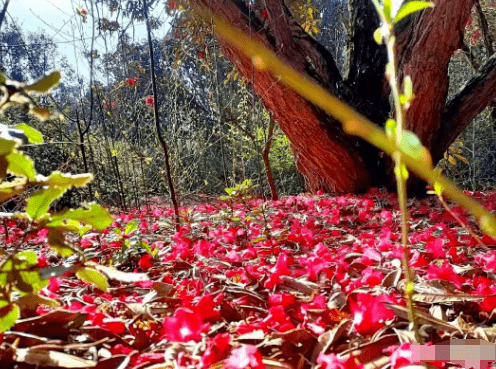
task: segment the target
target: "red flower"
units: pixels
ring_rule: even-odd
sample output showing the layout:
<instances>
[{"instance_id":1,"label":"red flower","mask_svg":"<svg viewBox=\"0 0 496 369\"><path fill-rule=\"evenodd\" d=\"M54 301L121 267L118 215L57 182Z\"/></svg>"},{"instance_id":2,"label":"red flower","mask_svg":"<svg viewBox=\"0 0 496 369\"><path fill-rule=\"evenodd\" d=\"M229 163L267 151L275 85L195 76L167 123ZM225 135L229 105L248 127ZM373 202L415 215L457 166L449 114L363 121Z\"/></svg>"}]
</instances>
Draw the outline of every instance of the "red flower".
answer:
<instances>
[{"instance_id":1,"label":"red flower","mask_svg":"<svg viewBox=\"0 0 496 369\"><path fill-rule=\"evenodd\" d=\"M102 328L106 329L116 334L120 335L126 332L126 327L123 321L119 319L111 318L104 318L101 324Z\"/></svg>"},{"instance_id":2,"label":"red flower","mask_svg":"<svg viewBox=\"0 0 496 369\"><path fill-rule=\"evenodd\" d=\"M266 9L262 9L264 10L261 10L260 14L264 19L268 19L269 15L268 16L268 11Z\"/></svg>"},{"instance_id":3,"label":"red flower","mask_svg":"<svg viewBox=\"0 0 496 369\"><path fill-rule=\"evenodd\" d=\"M381 295L375 296L363 293L356 294L356 301L350 299L350 308L354 318L354 325L357 332L363 335L370 335L374 333L385 325L385 321L393 319L395 317L394 313L387 308L382 302L387 302L396 303L389 295Z\"/></svg>"},{"instance_id":4,"label":"red flower","mask_svg":"<svg viewBox=\"0 0 496 369\"><path fill-rule=\"evenodd\" d=\"M128 87L132 87L135 86L138 80L138 77L134 77L136 78L127 78L125 83Z\"/></svg>"},{"instance_id":5,"label":"red flower","mask_svg":"<svg viewBox=\"0 0 496 369\"><path fill-rule=\"evenodd\" d=\"M154 103L154 98L152 97L146 97L145 99L145 103L148 107L149 106L153 107Z\"/></svg>"},{"instance_id":6,"label":"red flower","mask_svg":"<svg viewBox=\"0 0 496 369\"><path fill-rule=\"evenodd\" d=\"M163 326L163 331L169 341L182 342L186 342L191 340L198 341L201 339L201 333L207 331L211 327L209 323L204 324L199 313L195 312L190 309L184 308L180 308L175 311L174 317L164 319Z\"/></svg>"},{"instance_id":7,"label":"red flower","mask_svg":"<svg viewBox=\"0 0 496 369\"><path fill-rule=\"evenodd\" d=\"M252 345L245 345L240 348L232 351L231 355L225 362L224 369L244 369L248 368L253 369L265 369L265 365L262 361L262 355L257 351L257 347Z\"/></svg>"},{"instance_id":8,"label":"red flower","mask_svg":"<svg viewBox=\"0 0 496 369\"><path fill-rule=\"evenodd\" d=\"M458 288L461 289L464 282L465 282L466 278L457 274L454 270L452 266L445 260L443 264L439 266L431 264L427 271L427 279L441 279L450 282Z\"/></svg>"},{"instance_id":9,"label":"red flower","mask_svg":"<svg viewBox=\"0 0 496 369\"><path fill-rule=\"evenodd\" d=\"M443 246L444 242L440 239L436 239L436 240L427 242L426 249L427 252L432 253L435 258L445 258L446 254L444 250L443 251Z\"/></svg>"},{"instance_id":10,"label":"red flower","mask_svg":"<svg viewBox=\"0 0 496 369\"><path fill-rule=\"evenodd\" d=\"M212 295L208 294L201 297L196 306L190 308L195 312L198 313L203 321L211 322L214 323L220 319L220 311L216 310L215 307L220 305L212 299Z\"/></svg>"},{"instance_id":11,"label":"red flower","mask_svg":"<svg viewBox=\"0 0 496 369\"><path fill-rule=\"evenodd\" d=\"M151 262L152 256L149 254L145 254L139 259L138 264L140 268L144 271L146 271L152 267L153 265L152 260Z\"/></svg>"},{"instance_id":12,"label":"red flower","mask_svg":"<svg viewBox=\"0 0 496 369\"><path fill-rule=\"evenodd\" d=\"M202 356L201 361L201 368L208 368L212 365L224 359L228 356L231 347L230 344L230 336L228 332L223 334L218 334L213 338L208 339L207 344L207 348Z\"/></svg>"},{"instance_id":13,"label":"red flower","mask_svg":"<svg viewBox=\"0 0 496 369\"><path fill-rule=\"evenodd\" d=\"M411 343L407 342L405 342L394 351L390 357L391 363L392 368L395 369L411 364L412 364L412 356Z\"/></svg>"},{"instance_id":14,"label":"red flower","mask_svg":"<svg viewBox=\"0 0 496 369\"><path fill-rule=\"evenodd\" d=\"M83 8L82 7L81 12L84 16L85 15L87 14L87 10Z\"/></svg>"},{"instance_id":15,"label":"red flower","mask_svg":"<svg viewBox=\"0 0 496 369\"><path fill-rule=\"evenodd\" d=\"M53 277L49 279L49 284L47 287L48 290L54 293L58 291L60 287L61 281L60 279Z\"/></svg>"}]
</instances>

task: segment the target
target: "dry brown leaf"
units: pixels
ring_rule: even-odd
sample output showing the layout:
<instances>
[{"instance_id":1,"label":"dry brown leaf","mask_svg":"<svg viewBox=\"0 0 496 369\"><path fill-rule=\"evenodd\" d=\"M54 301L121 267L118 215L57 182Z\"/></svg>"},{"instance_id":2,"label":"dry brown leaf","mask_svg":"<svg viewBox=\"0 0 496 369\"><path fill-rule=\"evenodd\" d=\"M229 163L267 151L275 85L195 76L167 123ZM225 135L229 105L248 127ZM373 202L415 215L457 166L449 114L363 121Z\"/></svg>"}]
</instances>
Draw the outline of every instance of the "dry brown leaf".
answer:
<instances>
[{"instance_id":1,"label":"dry brown leaf","mask_svg":"<svg viewBox=\"0 0 496 369\"><path fill-rule=\"evenodd\" d=\"M92 266L99 271L103 273L110 279L122 282L131 283L133 282L148 281L149 277L144 273L129 273L120 271L113 267L106 266L95 263Z\"/></svg>"},{"instance_id":2,"label":"dry brown leaf","mask_svg":"<svg viewBox=\"0 0 496 369\"><path fill-rule=\"evenodd\" d=\"M332 329L323 333L319 336L317 340L317 344L314 349L312 353L311 360L312 363L316 363L316 359L321 352L325 353L333 347L336 342L338 342L341 337L345 336L350 329L352 325L352 320L348 319L345 319Z\"/></svg>"},{"instance_id":3,"label":"dry brown leaf","mask_svg":"<svg viewBox=\"0 0 496 369\"><path fill-rule=\"evenodd\" d=\"M451 331L459 331L460 333L464 333L454 325L444 321L435 318L429 313L419 309L420 308L415 308L416 316L418 320L419 324L430 324L440 329ZM400 305L393 304L384 302L385 306L386 306L398 316L404 319L408 320L408 313L407 308Z\"/></svg>"},{"instance_id":4,"label":"dry brown leaf","mask_svg":"<svg viewBox=\"0 0 496 369\"><path fill-rule=\"evenodd\" d=\"M73 322L82 319L86 320L88 314L85 313L75 312L61 309L57 309L43 315L25 319L18 320L15 326L15 330L25 332L29 330L33 325L47 325L51 323L54 323L58 325L65 325Z\"/></svg>"},{"instance_id":5,"label":"dry brown leaf","mask_svg":"<svg viewBox=\"0 0 496 369\"><path fill-rule=\"evenodd\" d=\"M481 296L461 295L450 295L428 294L422 294L418 293L413 295L413 300L416 302L429 303L433 304L434 303L441 303L450 304L455 302L459 302L461 303L469 301L480 301L485 298Z\"/></svg>"},{"instance_id":6,"label":"dry brown leaf","mask_svg":"<svg viewBox=\"0 0 496 369\"><path fill-rule=\"evenodd\" d=\"M382 356L368 362L363 365L363 369L375 369L380 368L389 363L390 361L390 357L386 356Z\"/></svg>"},{"instance_id":7,"label":"dry brown leaf","mask_svg":"<svg viewBox=\"0 0 496 369\"><path fill-rule=\"evenodd\" d=\"M77 357L78 356L71 355L56 351L42 350L29 348L15 349L14 358L15 361L33 365L42 366L68 368L94 368L97 363L93 361Z\"/></svg>"},{"instance_id":8,"label":"dry brown leaf","mask_svg":"<svg viewBox=\"0 0 496 369\"><path fill-rule=\"evenodd\" d=\"M402 273L402 269L398 268L388 273L384 278L382 284L382 286L388 288L397 287L399 281L400 281Z\"/></svg>"},{"instance_id":9,"label":"dry brown leaf","mask_svg":"<svg viewBox=\"0 0 496 369\"><path fill-rule=\"evenodd\" d=\"M265 358L262 361L266 368L267 369L294 369L294 367L288 363L286 362L282 362L271 359Z\"/></svg>"},{"instance_id":10,"label":"dry brown leaf","mask_svg":"<svg viewBox=\"0 0 496 369\"><path fill-rule=\"evenodd\" d=\"M375 341L363 344L357 347L351 348L342 352L337 356L343 359L347 359L348 357L352 356L359 360L363 364L377 360L383 356L382 351L386 347L399 344L398 337L394 334L389 334L391 335L386 335Z\"/></svg>"},{"instance_id":11,"label":"dry brown leaf","mask_svg":"<svg viewBox=\"0 0 496 369\"><path fill-rule=\"evenodd\" d=\"M283 281L282 285L293 290L300 292L307 295L311 295L320 292L320 286L314 283L307 280L303 280L297 279L293 277L287 276L280 276L281 280Z\"/></svg>"},{"instance_id":12,"label":"dry brown leaf","mask_svg":"<svg viewBox=\"0 0 496 369\"><path fill-rule=\"evenodd\" d=\"M317 340L317 338L306 329L298 328L283 332L277 332L272 334L272 337L277 338L281 338L283 341L281 349L285 357L292 356L300 353L304 355L312 348L314 347Z\"/></svg>"}]
</instances>

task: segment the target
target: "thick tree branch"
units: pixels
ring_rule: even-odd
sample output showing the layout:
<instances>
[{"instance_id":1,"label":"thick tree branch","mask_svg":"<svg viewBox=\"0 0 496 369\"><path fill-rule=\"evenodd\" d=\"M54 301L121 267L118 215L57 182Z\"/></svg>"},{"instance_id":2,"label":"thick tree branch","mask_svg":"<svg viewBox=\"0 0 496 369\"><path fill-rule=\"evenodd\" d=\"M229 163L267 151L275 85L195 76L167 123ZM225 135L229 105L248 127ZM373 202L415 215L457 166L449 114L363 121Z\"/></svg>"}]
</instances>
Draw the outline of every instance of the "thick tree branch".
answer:
<instances>
[{"instance_id":1,"label":"thick tree branch","mask_svg":"<svg viewBox=\"0 0 496 369\"><path fill-rule=\"evenodd\" d=\"M438 134L445 134L440 128L441 117L445 108L449 83L448 66L454 52L462 46L464 28L474 2L473 0L437 0L433 9L425 10L416 22L414 22L410 40L401 57L403 63L400 67L402 72L400 78L409 74L413 81L414 92L416 96L407 113L407 120L405 128L416 133L427 148L432 149L438 142Z\"/></svg>"},{"instance_id":2,"label":"thick tree branch","mask_svg":"<svg viewBox=\"0 0 496 369\"><path fill-rule=\"evenodd\" d=\"M351 98L352 105L374 122L381 125L385 122L388 116L390 109L389 99L383 87L385 66L387 62L387 55L385 45L378 45L373 38L373 33L380 25L380 19L371 0L350 0L351 26L351 48L352 48L350 69L347 80L353 92ZM359 96L360 101L353 101L353 96Z\"/></svg>"},{"instance_id":3,"label":"thick tree branch","mask_svg":"<svg viewBox=\"0 0 496 369\"><path fill-rule=\"evenodd\" d=\"M478 114L492 101L496 98L496 53L485 62L474 77L469 80L456 96L451 99L447 105L441 121L441 126L437 144L432 147L431 152L434 162L440 160L447 147L458 137Z\"/></svg>"},{"instance_id":4,"label":"thick tree branch","mask_svg":"<svg viewBox=\"0 0 496 369\"><path fill-rule=\"evenodd\" d=\"M321 189L331 192L355 192L367 189L371 184L370 173L356 144L358 140L345 134L340 123L330 118L267 72L254 69L250 59L233 46L221 41L224 53L235 65L239 73L249 81L267 109L272 112L274 118L291 142L297 165L306 178L309 190L314 191ZM300 25L292 18L282 0L266 0L264 5L268 15L266 20L259 8L263 4L256 2L254 9L248 9L237 0L195 0L195 2L211 10L217 15L225 19L234 27L241 30L273 51L285 62L299 72L308 76L327 88L338 96L349 95L345 85L331 55L302 29ZM274 15L277 19L277 27L271 26ZM271 30L277 28L277 32L273 35ZM289 43L288 34L292 35Z\"/></svg>"}]
</instances>

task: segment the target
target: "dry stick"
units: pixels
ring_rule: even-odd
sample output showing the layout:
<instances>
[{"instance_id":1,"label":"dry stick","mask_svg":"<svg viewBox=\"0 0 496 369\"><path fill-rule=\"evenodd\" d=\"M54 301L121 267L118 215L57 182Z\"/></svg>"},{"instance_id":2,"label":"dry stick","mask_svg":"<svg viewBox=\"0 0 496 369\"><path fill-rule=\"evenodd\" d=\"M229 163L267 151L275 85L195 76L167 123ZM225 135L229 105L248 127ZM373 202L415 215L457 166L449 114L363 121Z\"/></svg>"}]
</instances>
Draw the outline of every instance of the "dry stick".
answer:
<instances>
[{"instance_id":1,"label":"dry stick","mask_svg":"<svg viewBox=\"0 0 496 369\"><path fill-rule=\"evenodd\" d=\"M275 123L271 117L270 119L268 131L268 138L265 144L262 155L265 167L267 180L270 188L271 194L271 200L276 201L278 200L278 192L275 183L269 159L269 154L273 139L273 134Z\"/></svg>"},{"instance_id":2,"label":"dry stick","mask_svg":"<svg viewBox=\"0 0 496 369\"><path fill-rule=\"evenodd\" d=\"M481 240L474 232L470 230L466 224L462 221L460 217L453 212L442 196L443 195L437 195L440 201L444 207L453 217L462 227L466 229L473 238L478 242L480 246L485 246L485 245Z\"/></svg>"},{"instance_id":3,"label":"dry stick","mask_svg":"<svg viewBox=\"0 0 496 369\"><path fill-rule=\"evenodd\" d=\"M169 155L166 143L161 134L159 120L157 98L157 92L155 74L154 56L149 20L146 0L143 0L143 5L146 22L150 57L151 81L152 81L154 113L155 123L157 135L158 138L163 150L166 169L166 179L169 187L171 200L173 204L175 216L175 223L176 229L178 232L180 227L179 220L180 222L179 208L171 174L171 171Z\"/></svg>"},{"instance_id":4,"label":"dry stick","mask_svg":"<svg viewBox=\"0 0 496 369\"><path fill-rule=\"evenodd\" d=\"M475 6L479 20L480 27L482 28L482 31L488 58L494 54L494 50L492 46L492 42L489 29L488 23L486 18L484 14L479 0L475 0Z\"/></svg>"},{"instance_id":5,"label":"dry stick","mask_svg":"<svg viewBox=\"0 0 496 369\"><path fill-rule=\"evenodd\" d=\"M147 216L150 212L149 197L149 193L146 179L144 169L143 162L144 158L142 157L140 157L140 162L141 172L142 182L144 187L145 197L145 201L147 212Z\"/></svg>"},{"instance_id":6,"label":"dry stick","mask_svg":"<svg viewBox=\"0 0 496 369\"><path fill-rule=\"evenodd\" d=\"M398 201L401 213L401 242L403 250L403 256L402 261L407 287L405 291L406 296L409 320L412 322L416 338L419 343L423 342L422 337L419 332L419 324L417 319L413 301L414 290L413 289L415 277L409 263L408 232L409 232L408 215L408 210L406 202L406 184L401 170L403 166L400 152L393 152L391 156L395 162L395 172L397 185ZM396 58L395 45L393 40L389 38L386 43L389 60L391 66L390 71L391 74L387 77L390 85L395 107L397 128L396 129L396 145L400 148L403 126L404 126L406 110L400 101L400 94L397 79L398 67Z\"/></svg>"},{"instance_id":7,"label":"dry stick","mask_svg":"<svg viewBox=\"0 0 496 369\"><path fill-rule=\"evenodd\" d=\"M121 200L121 205L124 211L127 212L127 204L126 202L124 190L122 177L120 173L118 160L116 154L113 158L115 169L117 176L117 182L119 191L119 195Z\"/></svg>"},{"instance_id":8,"label":"dry stick","mask_svg":"<svg viewBox=\"0 0 496 369\"><path fill-rule=\"evenodd\" d=\"M84 136L81 129L81 125L80 123L78 111L76 109L76 120L79 138L79 145L82 158L83 162L84 168L85 173L89 173L88 165L87 160L84 142ZM88 184L89 199L91 199L93 194L91 184Z\"/></svg>"}]
</instances>

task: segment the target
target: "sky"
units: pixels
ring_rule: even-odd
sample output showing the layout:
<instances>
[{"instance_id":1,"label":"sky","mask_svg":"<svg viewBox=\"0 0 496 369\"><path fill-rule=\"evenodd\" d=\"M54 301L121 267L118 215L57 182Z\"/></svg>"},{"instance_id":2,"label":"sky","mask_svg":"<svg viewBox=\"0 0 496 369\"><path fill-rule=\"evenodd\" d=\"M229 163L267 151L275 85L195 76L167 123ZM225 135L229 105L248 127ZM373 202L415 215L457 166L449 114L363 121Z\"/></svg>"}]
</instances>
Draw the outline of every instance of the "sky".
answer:
<instances>
[{"instance_id":1,"label":"sky","mask_svg":"<svg viewBox=\"0 0 496 369\"><path fill-rule=\"evenodd\" d=\"M9 5L7 19L10 23L13 18L20 30L27 30L31 32L37 32L42 28L57 43L60 53L67 56L69 62L82 78L87 79L89 75L89 66L87 60L82 57L84 51L89 51L91 38L91 26L92 22L89 16L87 23L82 23L82 18L76 12L77 7L85 8L89 7L89 1L67 0L11 0ZM146 27L144 23L137 23L134 36L136 41L146 39ZM158 5L152 14L163 19L166 15L163 3ZM168 29L164 26L157 30L153 31L155 37L162 38ZM95 49L99 50L100 55L104 50L104 41L100 39L95 42ZM110 20L116 19L106 8L103 15ZM114 38L108 44L112 51L118 41ZM5 0L0 0L2 9Z\"/></svg>"}]
</instances>

